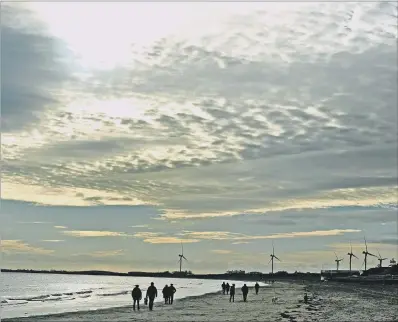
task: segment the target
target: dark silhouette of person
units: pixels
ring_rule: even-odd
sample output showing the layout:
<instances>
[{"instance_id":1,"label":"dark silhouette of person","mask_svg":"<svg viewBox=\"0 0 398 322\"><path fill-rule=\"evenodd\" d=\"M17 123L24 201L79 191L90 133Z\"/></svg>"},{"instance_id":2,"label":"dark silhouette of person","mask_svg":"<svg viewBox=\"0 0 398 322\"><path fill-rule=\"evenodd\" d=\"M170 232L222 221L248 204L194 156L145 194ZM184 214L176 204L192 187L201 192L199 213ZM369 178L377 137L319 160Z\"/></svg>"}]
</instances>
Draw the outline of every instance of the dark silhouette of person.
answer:
<instances>
[{"instance_id":1,"label":"dark silhouette of person","mask_svg":"<svg viewBox=\"0 0 398 322\"><path fill-rule=\"evenodd\" d=\"M230 297L229 301L232 302L230 301L234 302L235 288L235 284L231 284L233 285L231 286L229 291Z\"/></svg>"},{"instance_id":2,"label":"dark silhouette of person","mask_svg":"<svg viewBox=\"0 0 398 322\"><path fill-rule=\"evenodd\" d=\"M258 283L256 282L255 286L254 286L256 294L257 296L260 287Z\"/></svg>"},{"instance_id":3,"label":"dark silhouette of person","mask_svg":"<svg viewBox=\"0 0 398 322\"><path fill-rule=\"evenodd\" d=\"M247 301L248 289L247 285L245 283L244 285L241 289L243 296L243 301L245 302Z\"/></svg>"},{"instance_id":4,"label":"dark silhouette of person","mask_svg":"<svg viewBox=\"0 0 398 322\"><path fill-rule=\"evenodd\" d=\"M230 286L228 282L227 281L226 288L226 294L228 295L230 290Z\"/></svg>"},{"instance_id":5,"label":"dark silhouette of person","mask_svg":"<svg viewBox=\"0 0 398 322\"><path fill-rule=\"evenodd\" d=\"M222 286L221 284L223 294L225 295L226 289L226 285L224 281L222 284Z\"/></svg>"},{"instance_id":6,"label":"dark silhouette of person","mask_svg":"<svg viewBox=\"0 0 398 322\"><path fill-rule=\"evenodd\" d=\"M174 297L175 291L176 293L176 288L172 285L174 284L170 284L169 291L169 304L173 304Z\"/></svg>"},{"instance_id":7,"label":"dark silhouette of person","mask_svg":"<svg viewBox=\"0 0 398 322\"><path fill-rule=\"evenodd\" d=\"M137 309L140 310L139 302L142 298L142 293L139 287L139 285L135 285L135 288L132 290L131 295L133 299L133 309L135 312L135 308L137 302Z\"/></svg>"},{"instance_id":8,"label":"dark silhouette of person","mask_svg":"<svg viewBox=\"0 0 398 322\"><path fill-rule=\"evenodd\" d=\"M165 304L168 304L169 302L169 286L167 285L166 284L162 291L163 297L165 300Z\"/></svg>"},{"instance_id":9,"label":"dark silhouette of person","mask_svg":"<svg viewBox=\"0 0 398 322\"><path fill-rule=\"evenodd\" d=\"M149 310L152 311L153 309L154 300L157 296L157 288L155 287L153 282L151 282L151 284L148 288L146 294L146 298L149 298Z\"/></svg>"},{"instance_id":10,"label":"dark silhouette of person","mask_svg":"<svg viewBox=\"0 0 398 322\"><path fill-rule=\"evenodd\" d=\"M308 297L307 293L305 293L304 298L304 303L308 303Z\"/></svg>"}]
</instances>

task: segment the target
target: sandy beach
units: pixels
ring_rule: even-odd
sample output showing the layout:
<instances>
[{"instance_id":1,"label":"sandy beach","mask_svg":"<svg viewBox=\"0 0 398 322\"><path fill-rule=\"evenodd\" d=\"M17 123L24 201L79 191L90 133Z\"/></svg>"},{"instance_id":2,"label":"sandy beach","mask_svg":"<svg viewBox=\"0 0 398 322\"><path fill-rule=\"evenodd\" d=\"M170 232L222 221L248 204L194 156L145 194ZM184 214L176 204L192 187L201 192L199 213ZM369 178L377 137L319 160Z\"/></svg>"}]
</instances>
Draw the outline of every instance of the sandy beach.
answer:
<instances>
[{"instance_id":1,"label":"sandy beach","mask_svg":"<svg viewBox=\"0 0 398 322\"><path fill-rule=\"evenodd\" d=\"M134 312L131 306L111 309L22 318L8 319L3 321L122 321L129 321L133 319L137 321L298 321L398 321L398 316L396 312L398 306L392 302L393 297L397 298L397 288L392 286L380 287L373 287L332 284L320 284L284 283L276 282L273 287L262 287L258 295L254 295L254 291L251 287L248 298L248 302L243 302L239 284L234 304L229 302L229 297L220 293L214 293L201 296L176 300L174 305L155 304L154 311L149 312L147 306L143 305L141 311ZM302 300L306 289L310 297L310 301L306 305ZM271 303L274 296L278 297L277 303Z\"/></svg>"}]
</instances>

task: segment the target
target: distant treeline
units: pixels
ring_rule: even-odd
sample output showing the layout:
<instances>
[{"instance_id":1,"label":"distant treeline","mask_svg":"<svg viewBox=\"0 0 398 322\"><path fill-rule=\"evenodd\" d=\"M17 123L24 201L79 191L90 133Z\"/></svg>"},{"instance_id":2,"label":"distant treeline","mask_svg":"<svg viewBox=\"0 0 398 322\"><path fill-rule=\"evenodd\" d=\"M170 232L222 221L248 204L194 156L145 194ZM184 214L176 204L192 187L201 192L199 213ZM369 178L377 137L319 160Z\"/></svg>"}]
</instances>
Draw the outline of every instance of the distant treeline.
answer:
<instances>
[{"instance_id":1,"label":"distant treeline","mask_svg":"<svg viewBox=\"0 0 398 322\"><path fill-rule=\"evenodd\" d=\"M281 280L281 279L292 280L313 280L320 279L320 274L307 272L308 273L297 272L293 273L289 273L285 271L281 271L271 274L256 273L256 274L241 272L231 273L231 272L219 274L194 274L190 272L131 272L125 273L106 271L91 270L87 271L77 271L55 270L44 270L22 269L2 269L1 272L26 273L65 274L78 275L95 275L118 276L152 277L173 278L219 279L219 280L226 279L234 280L232 279L252 281L264 281L276 279Z\"/></svg>"}]
</instances>

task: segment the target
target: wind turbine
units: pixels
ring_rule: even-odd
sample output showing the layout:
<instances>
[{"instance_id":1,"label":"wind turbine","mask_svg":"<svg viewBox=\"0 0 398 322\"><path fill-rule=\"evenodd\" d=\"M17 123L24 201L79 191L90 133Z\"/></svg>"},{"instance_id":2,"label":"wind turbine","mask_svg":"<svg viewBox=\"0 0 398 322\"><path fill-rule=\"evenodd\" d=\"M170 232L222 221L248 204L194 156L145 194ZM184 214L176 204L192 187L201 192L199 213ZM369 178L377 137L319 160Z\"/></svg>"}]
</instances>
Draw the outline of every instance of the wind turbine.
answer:
<instances>
[{"instance_id":1,"label":"wind turbine","mask_svg":"<svg viewBox=\"0 0 398 322\"><path fill-rule=\"evenodd\" d=\"M343 260L343 258L339 259L335 251L334 253L336 257L335 261L337 266L337 271L339 271L340 260L341 262Z\"/></svg>"},{"instance_id":2,"label":"wind turbine","mask_svg":"<svg viewBox=\"0 0 398 322\"><path fill-rule=\"evenodd\" d=\"M361 252L365 255L364 258L365 272L367 269L367 256L369 255L375 257L376 257L375 255L368 252L367 244L366 239L364 236L365 246L365 251Z\"/></svg>"},{"instance_id":3,"label":"wind turbine","mask_svg":"<svg viewBox=\"0 0 398 322\"><path fill-rule=\"evenodd\" d=\"M271 258L268 264L271 262L272 264L272 276L274 272L274 258L278 260L278 261L282 261L276 256L275 257L274 250L274 245L272 242L273 248L273 252L270 256Z\"/></svg>"},{"instance_id":4,"label":"wind turbine","mask_svg":"<svg viewBox=\"0 0 398 322\"><path fill-rule=\"evenodd\" d=\"M349 257L349 269L351 274L352 266L352 257L354 257L358 259L358 257L354 254L353 254L352 250L352 246L350 241L350 253L347 253L347 254Z\"/></svg>"},{"instance_id":5,"label":"wind turbine","mask_svg":"<svg viewBox=\"0 0 398 322\"><path fill-rule=\"evenodd\" d=\"M380 269L382 266L382 262L385 260L387 260L387 258L382 258L378 250L378 255L380 256L377 257L379 261L379 265Z\"/></svg>"},{"instance_id":6,"label":"wind turbine","mask_svg":"<svg viewBox=\"0 0 398 322\"><path fill-rule=\"evenodd\" d=\"M177 255L179 256L179 262L180 270L180 274L182 271L182 261L183 259L187 261L188 261L184 255L183 252L183 245L181 241L181 246L182 250L181 254Z\"/></svg>"}]
</instances>

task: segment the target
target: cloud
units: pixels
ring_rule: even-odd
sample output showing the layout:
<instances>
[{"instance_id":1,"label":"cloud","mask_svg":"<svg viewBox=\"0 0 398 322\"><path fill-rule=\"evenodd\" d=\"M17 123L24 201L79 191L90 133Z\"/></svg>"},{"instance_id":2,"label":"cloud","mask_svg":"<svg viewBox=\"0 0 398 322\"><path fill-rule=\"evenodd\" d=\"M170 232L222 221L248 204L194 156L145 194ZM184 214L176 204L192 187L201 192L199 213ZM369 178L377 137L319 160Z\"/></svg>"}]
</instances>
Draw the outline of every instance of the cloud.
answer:
<instances>
[{"instance_id":1,"label":"cloud","mask_svg":"<svg viewBox=\"0 0 398 322\"><path fill-rule=\"evenodd\" d=\"M54 228L59 229L65 229L69 228L65 226L61 226L57 225L59 226L54 226Z\"/></svg>"},{"instance_id":2,"label":"cloud","mask_svg":"<svg viewBox=\"0 0 398 322\"><path fill-rule=\"evenodd\" d=\"M56 243L60 242L64 242L66 240L57 240L53 239L55 240L40 240L44 242Z\"/></svg>"},{"instance_id":3,"label":"cloud","mask_svg":"<svg viewBox=\"0 0 398 322\"><path fill-rule=\"evenodd\" d=\"M62 234L69 236L82 238L83 237L125 237L142 239L145 243L156 244L171 244L184 242L185 243L193 243L198 242L201 240L190 238L182 238L171 236L163 236L166 234L154 232L137 232L133 234L129 234L121 232L103 231L85 231L75 230L73 231L63 231Z\"/></svg>"},{"instance_id":4,"label":"cloud","mask_svg":"<svg viewBox=\"0 0 398 322\"><path fill-rule=\"evenodd\" d=\"M32 246L20 240L2 240L1 243L1 251L7 254L16 253L27 253L34 254L47 255L52 254L55 250L51 250Z\"/></svg>"},{"instance_id":5,"label":"cloud","mask_svg":"<svg viewBox=\"0 0 398 322\"><path fill-rule=\"evenodd\" d=\"M215 249L217 250L211 250L211 252L217 254L222 254L220 255L225 254L229 254L233 252L229 250L219 250Z\"/></svg>"},{"instance_id":6,"label":"cloud","mask_svg":"<svg viewBox=\"0 0 398 322\"><path fill-rule=\"evenodd\" d=\"M164 233L152 232L138 232L133 235L136 238L142 239L145 243L156 244L180 244L181 242L186 243L195 243L201 241L197 239L181 238L174 236L167 236L166 237Z\"/></svg>"},{"instance_id":7,"label":"cloud","mask_svg":"<svg viewBox=\"0 0 398 322\"><path fill-rule=\"evenodd\" d=\"M346 12L355 9L359 4L345 4L337 8L326 3L279 7L250 5L245 10L232 4L211 13L218 17L215 30L202 28L200 33L156 37L140 51L135 46L129 64L107 69L86 70L87 75L80 80L84 93L75 89L74 99L66 95L63 110L53 109L46 113L46 122L40 123L40 137L46 142L38 146L28 145L29 134L6 135L2 143L5 150L4 178L10 183L46 186L44 190L74 188L86 189L94 193L84 198L72 197L58 199L59 203L83 205L120 203L131 204L143 203L160 204L166 209L184 213L232 212L266 208L266 200L261 202L260 194L268 194L269 189L255 174L273 162L272 168L282 164L283 170L268 178L273 187L281 186L279 199L295 199L301 192L291 182L308 181L303 190L316 195L324 187L331 192L354 187L392 186L394 169L379 178L375 173L385 164L394 165L395 156L379 157L376 152L381 146L390 151L395 142L396 116L396 50L395 46L396 30L386 23L381 26L380 33L370 32L383 19L394 25L394 20L387 14L395 8L383 9L376 4L362 4L360 23L348 34L345 28ZM19 195L26 200L54 203L54 199L35 188L24 194L21 187L4 193L8 197ZM239 166L218 183L208 177L207 166L216 171L229 164ZM348 169L361 159L361 171L373 170L365 180ZM293 173L296 156L302 156L299 164L305 164L305 171L294 174L295 180L284 180ZM323 16L322 24L315 24L307 8ZM321 162L330 163L335 170L327 179L328 170ZM126 35L126 46L139 40ZM243 200L233 202L235 194L244 193ZM182 192L181 197L169 198L176 189ZM195 18L181 23L195 24L202 20ZM92 23L102 27L93 12ZM258 161L252 172L247 170L254 160ZM203 179L197 182L184 179L190 176ZM25 161L11 161L17 153ZM192 209L192 202L202 205L199 209ZM229 194L225 191L232 183L234 187ZM253 21L251 28L241 21ZM194 28L173 28L194 32ZM208 12L204 4L198 12ZM59 19L58 23L70 27L68 23ZM222 205L231 205L229 209L218 209ZM268 169L262 176L270 176ZM315 173L310 174L311 163ZM219 196L217 201L209 196Z\"/></svg>"},{"instance_id":8,"label":"cloud","mask_svg":"<svg viewBox=\"0 0 398 322\"><path fill-rule=\"evenodd\" d=\"M396 151L397 107L397 7L389 3L277 3L196 3L194 13L190 4L163 5L159 3L90 5L68 3L55 5L48 3L6 4L2 11L2 59L6 68L2 68L2 200L33 202L38 207L45 205L64 214L61 224L73 228L66 236L85 237L107 237L97 232L106 227L108 236L127 237L149 249L155 243L177 243L182 239L191 240L198 249L213 239L237 243L236 249L245 248L244 241L255 247L266 238L297 239L297 248L304 247L305 237L318 236L328 240L352 230L369 232L369 239L392 231L381 223L393 223L392 211L397 209L397 155ZM29 226L8 227L6 233L15 238L26 233L41 235L40 239L58 239L42 225L34 226L41 231L25 232ZM140 204L152 208L138 218L132 215L114 221L122 206L130 206L133 214ZM50 217L32 211L33 215L23 221L46 221ZM84 218L84 223L70 220L68 211ZM140 228L152 228L155 234L133 233ZM117 21L104 23L103 16L117 15ZM181 232L211 232L207 235L187 235ZM65 12L75 12L73 21L65 17ZM355 20L347 18L347 12L355 12ZM125 238L113 238L112 242L123 243ZM15 211L14 216L22 217L24 213ZM216 236L213 227L222 227ZM111 209L106 216L101 209ZM126 226L134 231L125 234ZM91 27L86 29L88 15ZM387 243L392 237L384 235Z\"/></svg>"},{"instance_id":9,"label":"cloud","mask_svg":"<svg viewBox=\"0 0 398 322\"><path fill-rule=\"evenodd\" d=\"M18 224L51 224L51 222L44 222L40 221L36 221L34 222L18 222Z\"/></svg>"},{"instance_id":10,"label":"cloud","mask_svg":"<svg viewBox=\"0 0 398 322\"><path fill-rule=\"evenodd\" d=\"M13 4L3 4L2 9L2 40L1 53L3 65L1 71L2 85L1 83L2 131L6 132L24 129L38 123L41 117L44 117L45 110L59 106L60 103L55 93L60 93L62 88L71 78L66 65L64 53L66 48L62 42L47 33L42 22L38 21L32 13L21 6Z\"/></svg>"},{"instance_id":11,"label":"cloud","mask_svg":"<svg viewBox=\"0 0 398 322\"><path fill-rule=\"evenodd\" d=\"M122 232L102 231L89 231L74 230L70 231L62 231L62 234L69 236L76 237L128 237L132 236Z\"/></svg>"},{"instance_id":12,"label":"cloud","mask_svg":"<svg viewBox=\"0 0 398 322\"><path fill-rule=\"evenodd\" d=\"M128 198L116 193L103 192L95 189L77 189L69 187L68 185L56 187L44 187L38 184L24 181L19 182L18 178L14 178L19 183L11 182L6 177L2 182L2 198L10 200L18 200L30 202L35 202L39 204L55 206L91 206L104 204L109 205L140 205L145 204L145 202L134 198ZM58 198L53 198L55 194ZM25 182L25 184L20 184L21 182ZM36 196L40 196L40 198L36 198Z\"/></svg>"},{"instance_id":13,"label":"cloud","mask_svg":"<svg viewBox=\"0 0 398 322\"><path fill-rule=\"evenodd\" d=\"M354 233L361 232L361 230L353 229L332 229L334 230L318 231L301 232L279 233L270 235L262 236L250 236L238 233L225 232L221 231L208 231L200 232L188 231L181 233L184 237L201 239L206 240L237 240L241 241L250 240L273 239L297 238L304 237L314 237L335 236L344 234L349 233Z\"/></svg>"},{"instance_id":14,"label":"cloud","mask_svg":"<svg viewBox=\"0 0 398 322\"><path fill-rule=\"evenodd\" d=\"M148 238L157 237L162 234L161 233L155 232L135 232L133 236L137 238L145 238L143 239Z\"/></svg>"},{"instance_id":15,"label":"cloud","mask_svg":"<svg viewBox=\"0 0 398 322\"><path fill-rule=\"evenodd\" d=\"M120 249L120 250L102 251L95 251L91 253L77 254L72 255L74 256L87 256L97 258L104 258L118 256L122 256L124 253L124 251Z\"/></svg>"},{"instance_id":16,"label":"cloud","mask_svg":"<svg viewBox=\"0 0 398 322\"><path fill-rule=\"evenodd\" d=\"M149 237L144 239L143 241L147 243L154 244L180 244L181 242L186 243L196 243L200 241L199 239L187 238L181 239L183 238L174 237L161 236L157 237Z\"/></svg>"}]
</instances>

